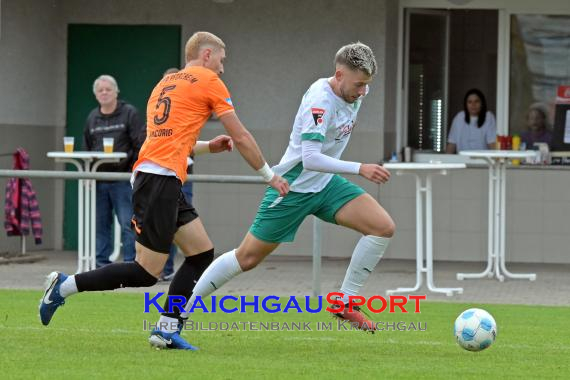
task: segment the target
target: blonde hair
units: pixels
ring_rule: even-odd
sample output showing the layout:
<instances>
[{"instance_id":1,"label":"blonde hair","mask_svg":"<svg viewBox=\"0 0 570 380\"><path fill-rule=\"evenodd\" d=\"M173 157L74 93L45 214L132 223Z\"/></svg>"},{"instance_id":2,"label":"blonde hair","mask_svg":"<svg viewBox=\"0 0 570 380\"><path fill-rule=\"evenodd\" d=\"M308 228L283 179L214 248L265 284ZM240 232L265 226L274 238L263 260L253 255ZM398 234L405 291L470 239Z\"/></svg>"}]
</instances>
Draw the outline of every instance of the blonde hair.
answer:
<instances>
[{"instance_id":1,"label":"blonde hair","mask_svg":"<svg viewBox=\"0 0 570 380\"><path fill-rule=\"evenodd\" d=\"M96 79L95 80L93 84L93 93L96 94L96 89L99 82L104 81L110 83L116 92L119 93L119 88L117 82L114 77L104 74L105 75L101 75Z\"/></svg>"},{"instance_id":2,"label":"blonde hair","mask_svg":"<svg viewBox=\"0 0 570 380\"><path fill-rule=\"evenodd\" d=\"M204 48L225 49L225 44L220 38L213 34L208 32L200 31L193 34L189 39L186 44L185 49L185 56L186 62L188 62L197 58L198 58L199 52Z\"/></svg>"},{"instance_id":3,"label":"blonde hair","mask_svg":"<svg viewBox=\"0 0 570 380\"><path fill-rule=\"evenodd\" d=\"M163 77L167 75L179 72L179 69L175 67L173 67L168 69L163 73Z\"/></svg>"},{"instance_id":4,"label":"blonde hair","mask_svg":"<svg viewBox=\"0 0 570 380\"><path fill-rule=\"evenodd\" d=\"M342 65L346 66L352 70L359 70L365 73L369 76L375 75L377 71L377 64L373 53L370 47L360 42L357 42L341 47L335 56L335 65Z\"/></svg>"}]
</instances>

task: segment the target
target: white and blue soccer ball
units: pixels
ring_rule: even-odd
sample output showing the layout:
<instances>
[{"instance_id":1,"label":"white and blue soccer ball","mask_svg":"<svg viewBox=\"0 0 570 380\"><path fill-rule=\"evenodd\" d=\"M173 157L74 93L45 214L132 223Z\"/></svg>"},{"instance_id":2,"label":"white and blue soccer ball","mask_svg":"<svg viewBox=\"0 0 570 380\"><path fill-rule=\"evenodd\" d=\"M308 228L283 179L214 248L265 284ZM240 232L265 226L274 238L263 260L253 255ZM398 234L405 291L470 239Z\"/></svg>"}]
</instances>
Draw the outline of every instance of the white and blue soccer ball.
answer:
<instances>
[{"instance_id":1,"label":"white and blue soccer ball","mask_svg":"<svg viewBox=\"0 0 570 380\"><path fill-rule=\"evenodd\" d=\"M463 348L470 351L480 351L485 349L492 345L496 338L497 332L497 326L493 317L486 310L475 308L471 308L461 313L457 318L454 325L454 335L458 344Z\"/></svg>"}]
</instances>

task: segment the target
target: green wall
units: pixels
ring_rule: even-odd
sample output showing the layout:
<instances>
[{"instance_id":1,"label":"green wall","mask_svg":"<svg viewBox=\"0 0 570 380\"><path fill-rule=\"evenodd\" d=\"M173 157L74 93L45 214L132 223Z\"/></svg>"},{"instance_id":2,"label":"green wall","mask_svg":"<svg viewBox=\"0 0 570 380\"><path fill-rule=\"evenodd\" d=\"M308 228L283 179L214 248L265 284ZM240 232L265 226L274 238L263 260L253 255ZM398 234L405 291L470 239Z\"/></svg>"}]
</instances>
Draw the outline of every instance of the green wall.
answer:
<instances>
[{"instance_id":1,"label":"green wall","mask_svg":"<svg viewBox=\"0 0 570 380\"><path fill-rule=\"evenodd\" d=\"M117 80L120 91L119 98L135 105L144 118L146 111L146 102L152 89L167 68L180 66L181 26L177 25L161 26L93 25L69 24L68 30L67 116L66 136L75 136L75 150L82 150L83 130L88 113L98 105L92 91L92 83L101 74L111 74ZM66 181L65 191L64 236L64 248L71 250L77 249L77 219L78 215L77 200L77 181ZM70 164L67 170L74 170Z\"/></svg>"}]
</instances>

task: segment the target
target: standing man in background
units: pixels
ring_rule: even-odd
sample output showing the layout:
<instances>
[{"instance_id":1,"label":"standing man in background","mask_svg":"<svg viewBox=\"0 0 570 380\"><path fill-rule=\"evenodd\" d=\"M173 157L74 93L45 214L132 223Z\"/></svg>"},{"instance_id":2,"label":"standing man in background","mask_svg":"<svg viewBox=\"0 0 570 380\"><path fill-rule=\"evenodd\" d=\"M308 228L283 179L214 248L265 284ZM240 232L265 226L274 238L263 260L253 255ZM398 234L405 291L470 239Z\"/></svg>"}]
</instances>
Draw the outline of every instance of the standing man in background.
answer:
<instances>
[{"instance_id":1,"label":"standing man in background","mask_svg":"<svg viewBox=\"0 0 570 380\"><path fill-rule=\"evenodd\" d=\"M123 101L118 99L119 88L115 78L109 75L101 75L93 82L93 91L98 102L99 106L91 111L87 119L84 131L84 150L91 151L103 151L103 138L113 137L114 141L113 151L127 153L127 157L116 163L102 164L98 171L113 172L130 172L143 142L145 137L144 121L139 115L135 107ZM134 234L131 228L131 220L133 209L131 200L132 190L128 181L97 181L96 190L96 266L100 267L110 263L109 258L114 248L112 231L113 221L113 211L117 216L121 229L121 236L123 256L125 262L135 261L135 241Z\"/></svg>"}]
</instances>

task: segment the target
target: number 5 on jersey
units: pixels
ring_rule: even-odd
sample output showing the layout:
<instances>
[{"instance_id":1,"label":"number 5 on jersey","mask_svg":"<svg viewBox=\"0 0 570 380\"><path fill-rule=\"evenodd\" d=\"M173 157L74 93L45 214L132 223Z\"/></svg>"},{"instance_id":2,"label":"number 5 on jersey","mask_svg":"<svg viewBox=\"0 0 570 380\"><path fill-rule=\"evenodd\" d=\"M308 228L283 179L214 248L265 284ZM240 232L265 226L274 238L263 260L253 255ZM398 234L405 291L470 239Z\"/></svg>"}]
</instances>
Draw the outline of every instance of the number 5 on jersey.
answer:
<instances>
[{"instance_id":1,"label":"number 5 on jersey","mask_svg":"<svg viewBox=\"0 0 570 380\"><path fill-rule=\"evenodd\" d=\"M160 125L164 123L168 120L171 104L171 99L167 96L165 96L166 92L174 89L177 85L172 85L163 88L161 92L157 101L155 109L157 110L157 114L154 116L153 120L155 125ZM157 115L159 109L162 104L164 104L163 114L160 117Z\"/></svg>"}]
</instances>

